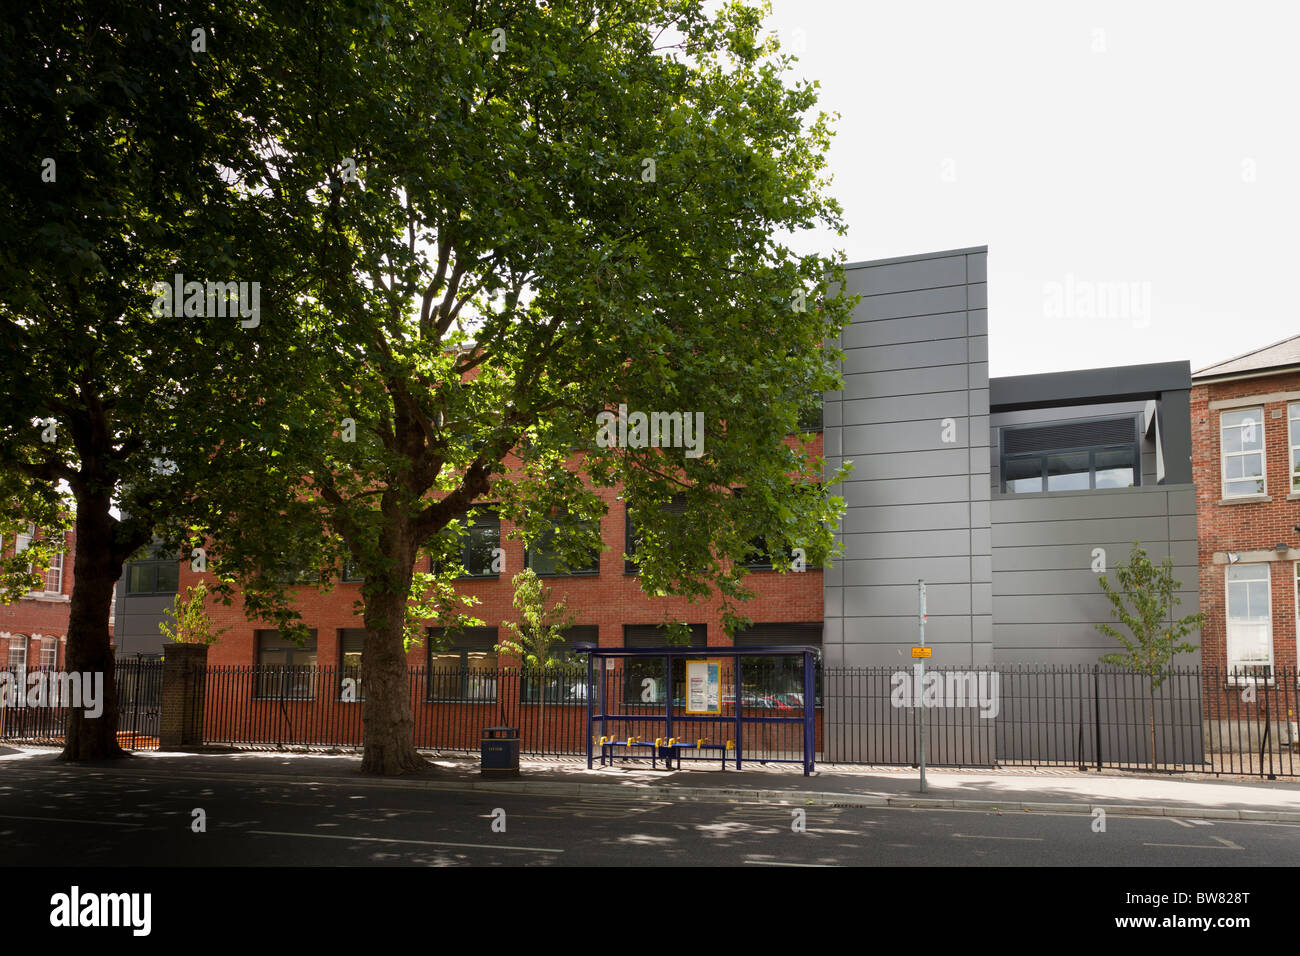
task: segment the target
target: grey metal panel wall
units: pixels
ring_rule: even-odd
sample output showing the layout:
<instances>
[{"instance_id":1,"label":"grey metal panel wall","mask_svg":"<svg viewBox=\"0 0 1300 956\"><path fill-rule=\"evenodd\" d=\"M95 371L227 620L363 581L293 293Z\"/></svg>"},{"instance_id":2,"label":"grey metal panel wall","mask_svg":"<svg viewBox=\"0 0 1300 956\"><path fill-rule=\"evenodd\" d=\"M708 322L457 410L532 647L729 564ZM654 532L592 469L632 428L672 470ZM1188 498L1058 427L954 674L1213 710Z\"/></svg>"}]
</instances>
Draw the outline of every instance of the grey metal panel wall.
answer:
<instances>
[{"instance_id":1,"label":"grey metal panel wall","mask_svg":"<svg viewBox=\"0 0 1300 956\"><path fill-rule=\"evenodd\" d=\"M1140 488L1018 496L994 496L992 503L993 620L996 662L1036 662L1056 664L1093 664L1104 653L1121 650L1120 643L1096 630L1095 623L1112 620L1093 569L1094 549L1104 549L1106 570L1114 584L1114 564L1127 560L1133 540L1139 540L1155 562L1173 555L1175 579L1181 582L1179 615L1193 614L1199 606L1194 485L1153 485ZM1194 653L1174 663L1196 663Z\"/></svg>"},{"instance_id":2,"label":"grey metal panel wall","mask_svg":"<svg viewBox=\"0 0 1300 956\"><path fill-rule=\"evenodd\" d=\"M917 637L916 580L923 577L929 584L927 642L933 644L935 664L967 665L992 661L992 608L987 341L986 250L981 248L849 266L846 272L847 292L863 297L838 344L844 351L844 391L825 395L824 430L828 469L851 459L855 470L839 490L848 507L837 533L847 556L825 575L825 656L828 666L892 664L905 660Z\"/></svg>"}]
</instances>

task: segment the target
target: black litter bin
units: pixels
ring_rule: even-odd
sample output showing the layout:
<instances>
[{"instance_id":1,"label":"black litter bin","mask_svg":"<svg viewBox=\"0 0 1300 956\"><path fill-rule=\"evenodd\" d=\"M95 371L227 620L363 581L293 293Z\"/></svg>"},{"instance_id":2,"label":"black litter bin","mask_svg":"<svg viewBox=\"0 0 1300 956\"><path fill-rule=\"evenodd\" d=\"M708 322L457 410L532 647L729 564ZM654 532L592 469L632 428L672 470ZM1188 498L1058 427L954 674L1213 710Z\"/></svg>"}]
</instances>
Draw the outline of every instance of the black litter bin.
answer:
<instances>
[{"instance_id":1,"label":"black litter bin","mask_svg":"<svg viewBox=\"0 0 1300 956\"><path fill-rule=\"evenodd\" d=\"M518 728L504 727L490 727L484 729L481 741L481 774L495 776L519 776L520 741Z\"/></svg>"}]
</instances>

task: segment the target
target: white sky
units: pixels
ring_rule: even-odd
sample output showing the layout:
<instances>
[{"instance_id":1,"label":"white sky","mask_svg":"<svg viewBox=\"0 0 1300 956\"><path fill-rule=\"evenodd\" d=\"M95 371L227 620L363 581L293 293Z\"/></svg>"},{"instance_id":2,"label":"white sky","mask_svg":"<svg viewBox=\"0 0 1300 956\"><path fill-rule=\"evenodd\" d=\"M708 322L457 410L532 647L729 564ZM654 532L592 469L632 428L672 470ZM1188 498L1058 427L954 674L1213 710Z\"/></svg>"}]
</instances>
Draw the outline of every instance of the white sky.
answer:
<instances>
[{"instance_id":1,"label":"white sky","mask_svg":"<svg viewBox=\"0 0 1300 956\"><path fill-rule=\"evenodd\" d=\"M803 42L797 73L821 83L822 108L841 114L829 159L850 234L800 239L797 249L843 248L851 262L988 244L990 373L1007 375L1158 361L1189 360L1194 370L1300 332L1291 276L1300 262L1300 106L1300 57L1295 50L1300 4L1285 0L1216 4L1197 2L940 2L933 0L774 0L769 25L789 48ZM1135 295L1130 314L1088 314L1083 299L1054 318L1046 300L1053 283L1063 292L1070 281L1077 295L1127 289Z\"/></svg>"}]
</instances>

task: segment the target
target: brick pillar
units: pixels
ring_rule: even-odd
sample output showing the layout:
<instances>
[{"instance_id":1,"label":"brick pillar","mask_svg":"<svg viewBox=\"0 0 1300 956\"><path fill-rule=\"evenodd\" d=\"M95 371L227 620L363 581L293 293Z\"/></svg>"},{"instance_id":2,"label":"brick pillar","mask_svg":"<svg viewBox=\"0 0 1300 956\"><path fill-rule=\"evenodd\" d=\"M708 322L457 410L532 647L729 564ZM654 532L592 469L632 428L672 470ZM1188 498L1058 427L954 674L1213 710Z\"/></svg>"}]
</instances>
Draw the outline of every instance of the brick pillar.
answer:
<instances>
[{"instance_id":1,"label":"brick pillar","mask_svg":"<svg viewBox=\"0 0 1300 956\"><path fill-rule=\"evenodd\" d=\"M173 643L165 645L162 685L162 705L160 719L160 749L200 746L203 742L203 720L207 645Z\"/></svg>"}]
</instances>

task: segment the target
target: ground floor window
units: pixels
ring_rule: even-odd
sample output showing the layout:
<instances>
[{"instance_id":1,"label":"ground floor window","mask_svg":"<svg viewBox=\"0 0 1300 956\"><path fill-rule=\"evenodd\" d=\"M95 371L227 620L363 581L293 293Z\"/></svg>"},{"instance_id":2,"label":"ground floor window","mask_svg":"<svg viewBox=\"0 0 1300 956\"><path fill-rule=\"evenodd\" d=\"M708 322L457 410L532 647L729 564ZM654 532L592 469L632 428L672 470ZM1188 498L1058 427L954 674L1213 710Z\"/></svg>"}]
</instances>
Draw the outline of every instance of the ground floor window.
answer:
<instances>
[{"instance_id":1,"label":"ground floor window","mask_svg":"<svg viewBox=\"0 0 1300 956\"><path fill-rule=\"evenodd\" d=\"M25 671L27 663L27 637L20 635L15 635L10 637L8 645L7 664L7 669L14 672Z\"/></svg>"},{"instance_id":2,"label":"ground floor window","mask_svg":"<svg viewBox=\"0 0 1300 956\"><path fill-rule=\"evenodd\" d=\"M741 688L743 707L762 709L803 711L804 702L803 655L774 656L741 658ZM734 644L738 647L785 645L810 645L821 648L823 627L821 622L792 622L788 623L760 623L735 631ZM822 676L820 668L816 668L814 678L815 707L822 704ZM734 687L726 689L728 700L734 699L735 692Z\"/></svg>"},{"instance_id":3,"label":"ground floor window","mask_svg":"<svg viewBox=\"0 0 1300 956\"><path fill-rule=\"evenodd\" d=\"M361 671L362 653L365 636L365 628L339 629L339 695L341 699L360 701L364 699L361 689Z\"/></svg>"},{"instance_id":4,"label":"ground floor window","mask_svg":"<svg viewBox=\"0 0 1300 956\"><path fill-rule=\"evenodd\" d=\"M497 701L497 651L498 635L496 627L468 627L449 631L441 628L430 628L428 634L428 700L437 700L482 703Z\"/></svg>"},{"instance_id":5,"label":"ground floor window","mask_svg":"<svg viewBox=\"0 0 1300 956\"><path fill-rule=\"evenodd\" d=\"M1269 564L1231 565L1226 568L1226 628L1227 662L1230 670L1245 674L1272 665L1272 626Z\"/></svg>"},{"instance_id":6,"label":"ground floor window","mask_svg":"<svg viewBox=\"0 0 1300 956\"><path fill-rule=\"evenodd\" d=\"M685 706L685 660L677 657L672 662L671 681L666 683L663 657L629 657L624 659L623 668L624 700L627 705L665 705L670 682L675 708L681 711ZM662 625L624 625L624 646L629 648L642 647L661 647L670 645L666 630ZM707 645L707 624L689 624L690 634L687 646L703 648ZM702 652L699 659L704 659L707 655Z\"/></svg>"},{"instance_id":7,"label":"ground floor window","mask_svg":"<svg viewBox=\"0 0 1300 956\"><path fill-rule=\"evenodd\" d=\"M574 652L574 645L578 643L596 644L598 640L598 627L593 625L581 625L565 629L562 634L563 641L550 648L549 655L554 663L543 671L534 665L525 668L521 685L521 699L527 703L537 703L541 694L541 686L545 686L544 703L586 703L586 656Z\"/></svg>"},{"instance_id":8,"label":"ground floor window","mask_svg":"<svg viewBox=\"0 0 1300 956\"><path fill-rule=\"evenodd\" d=\"M315 695L315 674L317 659L316 633L313 629L303 644L299 645L291 641L276 630L257 630L255 634L257 669L255 696L262 699L312 699Z\"/></svg>"}]
</instances>

